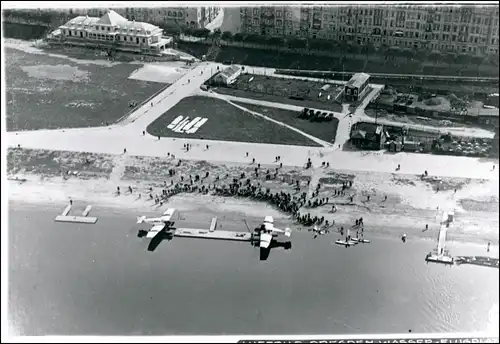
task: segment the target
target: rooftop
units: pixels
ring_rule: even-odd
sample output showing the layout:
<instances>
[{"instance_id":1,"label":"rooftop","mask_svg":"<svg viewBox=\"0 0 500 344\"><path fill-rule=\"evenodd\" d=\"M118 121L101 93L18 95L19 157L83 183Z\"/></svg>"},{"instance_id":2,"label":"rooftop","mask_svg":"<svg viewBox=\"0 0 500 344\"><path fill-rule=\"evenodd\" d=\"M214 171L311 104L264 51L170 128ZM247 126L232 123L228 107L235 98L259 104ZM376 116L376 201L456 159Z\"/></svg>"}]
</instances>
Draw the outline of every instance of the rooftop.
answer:
<instances>
[{"instance_id":1,"label":"rooftop","mask_svg":"<svg viewBox=\"0 0 500 344\"><path fill-rule=\"evenodd\" d=\"M359 87L369 79L370 75L365 73L357 73L352 76L352 78L347 82L346 86Z\"/></svg>"},{"instance_id":2,"label":"rooftop","mask_svg":"<svg viewBox=\"0 0 500 344\"><path fill-rule=\"evenodd\" d=\"M112 10L110 10L100 18L95 17L83 16L79 16L70 20L61 27L70 28L75 28L79 27L86 28L93 25L100 25L128 31L132 31L137 33L141 33L146 34L149 30L149 33L159 28L156 26L148 23L131 21L128 20Z\"/></svg>"},{"instance_id":3,"label":"rooftop","mask_svg":"<svg viewBox=\"0 0 500 344\"><path fill-rule=\"evenodd\" d=\"M230 77L235 74L240 70L240 67L232 65L226 68L222 71L222 74L228 77Z\"/></svg>"}]
</instances>

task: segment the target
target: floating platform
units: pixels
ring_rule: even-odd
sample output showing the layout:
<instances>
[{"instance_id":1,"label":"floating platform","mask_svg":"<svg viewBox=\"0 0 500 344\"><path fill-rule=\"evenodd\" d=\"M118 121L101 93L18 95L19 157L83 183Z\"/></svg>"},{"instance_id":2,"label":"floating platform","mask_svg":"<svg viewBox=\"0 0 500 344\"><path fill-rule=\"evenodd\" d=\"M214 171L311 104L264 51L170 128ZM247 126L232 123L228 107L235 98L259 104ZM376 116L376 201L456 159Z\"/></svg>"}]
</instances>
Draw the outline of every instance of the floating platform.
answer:
<instances>
[{"instance_id":1,"label":"floating platform","mask_svg":"<svg viewBox=\"0 0 500 344\"><path fill-rule=\"evenodd\" d=\"M212 218L212 219L209 231L212 232L214 232L216 228L217 222L217 217L216 217Z\"/></svg>"},{"instance_id":2,"label":"floating platform","mask_svg":"<svg viewBox=\"0 0 500 344\"><path fill-rule=\"evenodd\" d=\"M351 240L347 241L343 240L339 240L335 241L336 244L346 246L346 245L349 246L353 246L357 244L357 242Z\"/></svg>"},{"instance_id":3,"label":"floating platform","mask_svg":"<svg viewBox=\"0 0 500 344\"><path fill-rule=\"evenodd\" d=\"M62 222L77 223L94 224L97 222L97 218L95 217L72 216L70 216L60 215L55 218L56 223L57 222Z\"/></svg>"},{"instance_id":4,"label":"floating platform","mask_svg":"<svg viewBox=\"0 0 500 344\"><path fill-rule=\"evenodd\" d=\"M350 240L358 243L370 243L371 241L367 239L363 239L353 238Z\"/></svg>"},{"instance_id":5,"label":"floating platform","mask_svg":"<svg viewBox=\"0 0 500 344\"><path fill-rule=\"evenodd\" d=\"M448 255L441 255L433 254L429 254L426 256L426 260L427 262L440 263L444 264L453 265L454 263L454 258Z\"/></svg>"},{"instance_id":6,"label":"floating platform","mask_svg":"<svg viewBox=\"0 0 500 344\"><path fill-rule=\"evenodd\" d=\"M91 224L95 224L97 221L97 217L88 217L89 214L92 207L91 205L88 205L85 209L82 214L82 216L73 216L69 215L70 211L71 211L72 205L70 204L69 203L63 211L62 214L56 217L55 220L57 222L78 223Z\"/></svg>"},{"instance_id":7,"label":"floating platform","mask_svg":"<svg viewBox=\"0 0 500 344\"><path fill-rule=\"evenodd\" d=\"M198 229L186 228L179 228L174 231L174 236L178 237L197 238L203 239L226 240L236 241L251 242L252 240L252 234L247 232L238 232L230 231L214 230L214 231Z\"/></svg>"}]
</instances>

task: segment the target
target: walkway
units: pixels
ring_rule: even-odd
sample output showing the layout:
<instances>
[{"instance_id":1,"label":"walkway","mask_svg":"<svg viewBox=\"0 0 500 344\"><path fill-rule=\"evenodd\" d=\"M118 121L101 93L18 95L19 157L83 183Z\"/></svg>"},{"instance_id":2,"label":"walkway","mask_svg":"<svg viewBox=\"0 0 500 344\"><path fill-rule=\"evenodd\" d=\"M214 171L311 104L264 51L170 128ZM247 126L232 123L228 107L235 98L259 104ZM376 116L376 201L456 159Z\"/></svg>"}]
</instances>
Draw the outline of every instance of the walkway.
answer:
<instances>
[{"instance_id":1,"label":"walkway","mask_svg":"<svg viewBox=\"0 0 500 344\"><path fill-rule=\"evenodd\" d=\"M430 175L475 178L498 179L498 173L492 170L492 162L485 159L462 157L429 155L412 153L402 153L394 154L378 152L348 152L322 147L292 147L285 145L278 145L187 139L161 138L160 140L148 134L141 135L148 125L186 96L196 93L200 85L210 77L210 71L221 64L201 63L195 68L153 99L153 106L146 104L128 117L121 123L106 127L11 132L7 133L8 146L15 148L18 144L24 148L73 151L78 152L100 153L122 155L125 147L129 155L165 157L168 152L181 159L214 161L219 162L250 163L253 156L261 164L275 164L275 156L281 156L284 165L303 167L308 158L312 159L313 166L320 167L322 162L329 162L332 168L344 170L365 171L411 174L420 174L427 169ZM182 144L190 142L193 148L186 153ZM395 168L400 163L401 169L396 173ZM205 150L206 144L210 144L210 150ZM249 157L245 157L247 152L251 153Z\"/></svg>"}]
</instances>

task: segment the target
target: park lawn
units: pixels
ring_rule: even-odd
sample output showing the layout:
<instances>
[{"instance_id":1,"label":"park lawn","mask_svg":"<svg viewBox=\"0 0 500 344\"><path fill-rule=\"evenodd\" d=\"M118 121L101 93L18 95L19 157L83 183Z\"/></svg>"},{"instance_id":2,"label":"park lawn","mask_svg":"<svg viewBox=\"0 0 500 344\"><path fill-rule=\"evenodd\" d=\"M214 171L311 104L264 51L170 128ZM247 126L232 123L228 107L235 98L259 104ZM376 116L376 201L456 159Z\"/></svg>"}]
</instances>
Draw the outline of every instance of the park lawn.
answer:
<instances>
[{"instance_id":1,"label":"park lawn","mask_svg":"<svg viewBox=\"0 0 500 344\"><path fill-rule=\"evenodd\" d=\"M130 111L129 102L134 101L140 103L163 88L168 87L168 84L127 79L134 70L143 67L139 64L118 63L112 66L100 65L67 58L49 56L45 54L33 54L14 49L5 48L6 78L6 103L7 131L85 127L98 126L113 123Z\"/></svg>"},{"instance_id":2,"label":"park lawn","mask_svg":"<svg viewBox=\"0 0 500 344\"><path fill-rule=\"evenodd\" d=\"M147 127L147 132L153 136L215 140L288 145L307 146L320 146L315 142L294 131L246 112L222 100L210 97L196 96L192 96L183 99L168 111L158 118ZM178 116L187 116L192 119L199 117L207 118L208 120L199 130L192 134L174 132L166 127Z\"/></svg>"},{"instance_id":3,"label":"park lawn","mask_svg":"<svg viewBox=\"0 0 500 344\"><path fill-rule=\"evenodd\" d=\"M244 98L248 98L265 101L298 106L302 107L313 108L326 111L341 112L342 110L342 105L335 102L331 102L327 103L318 101L308 100L302 100L292 99L276 95L256 92L231 88L223 87L218 87L214 89L214 92L227 95Z\"/></svg>"},{"instance_id":4,"label":"park lawn","mask_svg":"<svg viewBox=\"0 0 500 344\"><path fill-rule=\"evenodd\" d=\"M250 110L264 115L273 119L289 125L326 142L334 143L336 135L339 120L335 116L331 122L312 122L306 119L298 118L299 113L291 110L269 107L241 102L233 101L236 104L244 107Z\"/></svg>"}]
</instances>

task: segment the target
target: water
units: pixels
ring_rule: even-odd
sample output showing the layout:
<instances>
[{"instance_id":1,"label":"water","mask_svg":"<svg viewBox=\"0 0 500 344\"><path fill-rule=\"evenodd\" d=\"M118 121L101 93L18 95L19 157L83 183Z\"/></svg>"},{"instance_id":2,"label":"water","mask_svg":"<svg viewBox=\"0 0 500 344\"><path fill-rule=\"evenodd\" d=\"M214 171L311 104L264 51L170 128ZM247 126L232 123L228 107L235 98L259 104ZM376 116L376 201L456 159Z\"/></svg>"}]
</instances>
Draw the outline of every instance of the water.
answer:
<instances>
[{"instance_id":1,"label":"water","mask_svg":"<svg viewBox=\"0 0 500 344\"><path fill-rule=\"evenodd\" d=\"M57 224L52 219L63 210L52 206L44 207L12 203L9 215L10 264L9 269L9 301L10 319L21 333L29 335L48 334L158 335L171 334L231 334L372 333L413 332L482 331L491 328L490 311L498 308L499 274L497 269L471 266L451 267L424 263L424 257L436 244L431 241L409 241L406 245L395 239L371 236L372 243L351 248L333 245L336 235L314 240L309 232L294 232L292 250L272 251L267 262L259 262L257 251L248 244L177 238L169 242L163 241L154 252L147 252L147 240L137 238L136 215L94 207L91 215L99 218L97 225ZM463 244L449 249L455 254L485 254L485 248Z\"/></svg>"}]
</instances>

